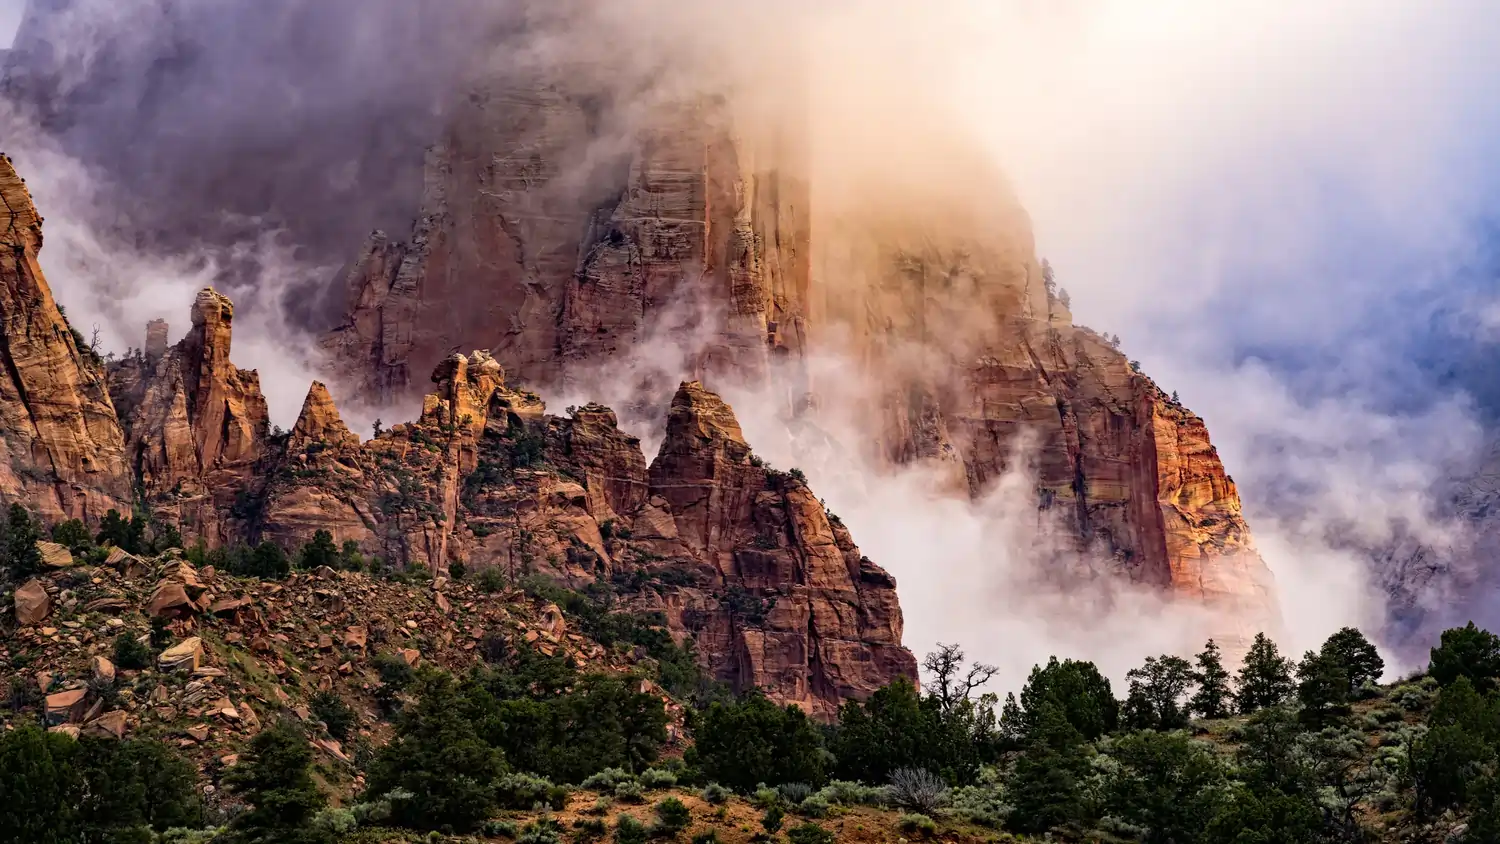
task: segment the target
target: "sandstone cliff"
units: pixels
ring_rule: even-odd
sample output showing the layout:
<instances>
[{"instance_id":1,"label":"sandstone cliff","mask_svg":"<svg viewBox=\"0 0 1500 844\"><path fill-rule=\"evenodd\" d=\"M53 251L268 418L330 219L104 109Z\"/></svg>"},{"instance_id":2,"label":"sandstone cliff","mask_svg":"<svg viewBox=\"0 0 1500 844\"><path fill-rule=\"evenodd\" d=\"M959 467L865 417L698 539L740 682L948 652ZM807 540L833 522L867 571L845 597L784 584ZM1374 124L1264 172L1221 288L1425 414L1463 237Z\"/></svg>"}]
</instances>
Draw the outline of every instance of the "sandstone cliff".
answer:
<instances>
[{"instance_id":1,"label":"sandstone cliff","mask_svg":"<svg viewBox=\"0 0 1500 844\"><path fill-rule=\"evenodd\" d=\"M270 460L259 492L254 535L300 545L321 529L394 563L418 563L434 571L462 561L469 569L498 568L513 580L538 572L579 588L600 581L613 584L628 605L662 612L674 635L692 640L706 670L737 689L760 687L776 698L830 718L843 698L863 696L898 676L916 679L915 659L901 644L902 621L893 579L864 556L801 480L763 467L744 440L729 406L697 384L683 384L673 402L665 446L649 471L638 439L619 431L613 411L597 405L572 410L568 418L548 417L537 397L505 387L501 367L485 352L450 356L437 366L421 418L362 444L346 432L321 385L315 385L283 452Z\"/></svg>"},{"instance_id":2,"label":"sandstone cliff","mask_svg":"<svg viewBox=\"0 0 1500 844\"><path fill-rule=\"evenodd\" d=\"M534 81L481 92L468 100L430 156L424 205L409 246L375 234L348 278L350 317L327 340L342 382L382 399L412 392L411 374L435 365L446 348L485 348L523 383L573 391L597 378L645 377L636 394L660 397L679 377L760 387L788 414L806 413L847 385L809 381L811 355L841 355L878 387L857 398L869 406L856 416L873 451L894 465L932 460L948 468L955 490L980 497L1006 472L1034 462L1041 504L1069 525L1077 551L1108 560L1126 577L1245 614L1245 629L1276 621L1269 573L1255 550L1234 489L1199 417L1169 399L1102 336L1077 326L1035 253L1029 221L997 175L966 151L933 150L932 162L895 196L825 191L803 170L794 144L745 141L722 109L705 106L658 109L613 161L589 159L610 123L587 92ZM648 336L669 358L643 371L622 366Z\"/></svg>"},{"instance_id":3,"label":"sandstone cliff","mask_svg":"<svg viewBox=\"0 0 1500 844\"><path fill-rule=\"evenodd\" d=\"M108 508L128 506L130 482L123 459L123 434L105 384L103 363L69 325L54 300L37 260L43 241L40 218L25 185L6 156L0 155L0 330L0 438L4 441L5 459L0 461L0 494L9 500L21 500L47 517L98 519Z\"/></svg>"}]
</instances>

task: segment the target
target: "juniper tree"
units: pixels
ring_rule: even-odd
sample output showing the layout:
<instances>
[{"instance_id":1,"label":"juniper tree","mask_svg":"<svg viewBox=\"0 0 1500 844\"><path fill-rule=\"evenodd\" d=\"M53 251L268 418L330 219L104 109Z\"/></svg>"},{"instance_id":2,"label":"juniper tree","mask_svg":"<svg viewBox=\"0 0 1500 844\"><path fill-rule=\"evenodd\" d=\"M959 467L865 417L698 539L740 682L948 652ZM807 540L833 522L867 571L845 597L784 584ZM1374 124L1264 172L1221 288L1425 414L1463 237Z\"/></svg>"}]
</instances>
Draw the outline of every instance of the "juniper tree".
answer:
<instances>
[{"instance_id":1,"label":"juniper tree","mask_svg":"<svg viewBox=\"0 0 1500 844\"><path fill-rule=\"evenodd\" d=\"M1383 673L1385 665L1376 647L1356 628L1344 627L1328 638L1321 648L1321 655L1343 669L1347 676L1351 695L1367 683L1378 681Z\"/></svg>"},{"instance_id":2,"label":"juniper tree","mask_svg":"<svg viewBox=\"0 0 1500 844\"><path fill-rule=\"evenodd\" d=\"M1248 714L1262 708L1280 705L1293 693L1292 663L1281 656L1275 644L1263 633L1258 633L1246 656L1238 677L1236 700L1240 712Z\"/></svg>"},{"instance_id":3,"label":"juniper tree","mask_svg":"<svg viewBox=\"0 0 1500 844\"><path fill-rule=\"evenodd\" d=\"M1193 678L1198 687L1189 703L1189 709L1205 718L1222 718L1228 715L1233 696L1230 684L1231 674L1224 668L1220 649L1211 638L1206 644L1204 650L1196 656L1196 667Z\"/></svg>"},{"instance_id":4,"label":"juniper tree","mask_svg":"<svg viewBox=\"0 0 1500 844\"><path fill-rule=\"evenodd\" d=\"M1172 730L1187 725L1187 711L1181 702L1192 682L1192 666L1184 659L1169 654L1158 657L1148 657L1143 666L1127 673L1130 685L1123 718L1129 726L1139 729Z\"/></svg>"}]
</instances>

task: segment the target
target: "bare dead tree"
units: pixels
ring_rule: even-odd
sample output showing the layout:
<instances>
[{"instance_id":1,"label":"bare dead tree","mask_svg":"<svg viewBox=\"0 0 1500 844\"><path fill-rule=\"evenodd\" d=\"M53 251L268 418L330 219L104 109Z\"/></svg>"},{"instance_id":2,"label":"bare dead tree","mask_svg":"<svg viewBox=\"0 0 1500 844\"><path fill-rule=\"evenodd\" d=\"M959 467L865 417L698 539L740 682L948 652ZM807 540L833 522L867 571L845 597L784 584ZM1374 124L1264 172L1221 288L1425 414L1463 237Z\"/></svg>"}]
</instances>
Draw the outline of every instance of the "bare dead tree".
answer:
<instances>
[{"instance_id":1,"label":"bare dead tree","mask_svg":"<svg viewBox=\"0 0 1500 844\"><path fill-rule=\"evenodd\" d=\"M972 663L965 673L964 666L965 654L959 645L938 643L938 650L930 653L924 658L923 667L930 676L929 693L937 699L945 712L963 702L972 699L974 692L988 682L998 671L997 667L977 662Z\"/></svg>"}]
</instances>

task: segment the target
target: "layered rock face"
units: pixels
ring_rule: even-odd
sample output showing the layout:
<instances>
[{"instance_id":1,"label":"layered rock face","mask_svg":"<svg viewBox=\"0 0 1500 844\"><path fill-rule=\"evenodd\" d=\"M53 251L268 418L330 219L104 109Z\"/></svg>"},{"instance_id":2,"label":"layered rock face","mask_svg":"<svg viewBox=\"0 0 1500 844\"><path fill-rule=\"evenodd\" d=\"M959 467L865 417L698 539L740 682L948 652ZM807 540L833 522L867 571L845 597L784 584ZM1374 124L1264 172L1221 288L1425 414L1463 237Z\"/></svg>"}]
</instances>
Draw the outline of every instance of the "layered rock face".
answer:
<instances>
[{"instance_id":1,"label":"layered rock face","mask_svg":"<svg viewBox=\"0 0 1500 844\"><path fill-rule=\"evenodd\" d=\"M520 381L554 386L588 378L601 360L628 353L648 332L664 326L701 339L689 370L708 364L763 375L773 352L801 347L801 311L809 270L806 186L777 172L757 169L733 136L727 117L710 107L662 108L624 152L601 155L599 102L584 93L569 96L552 83L485 88L469 98L442 141L429 152L422 211L408 244L393 243L381 232L373 235L347 277L350 316L326 340L342 379L373 398L388 399L411 393L413 374L428 371L450 348L488 348Z\"/></svg>"},{"instance_id":2,"label":"layered rock face","mask_svg":"<svg viewBox=\"0 0 1500 844\"><path fill-rule=\"evenodd\" d=\"M230 361L234 305L213 289L203 289L192 304L190 330L179 343L163 351L167 327L155 320L148 328L147 353L115 363L111 370L110 386L122 411L126 413L128 465L146 496L146 500L189 533L200 534L215 545L231 541L237 533L231 523L236 500L253 478L256 465L265 455L269 426L268 411L255 370L239 370Z\"/></svg>"},{"instance_id":3,"label":"layered rock face","mask_svg":"<svg viewBox=\"0 0 1500 844\"><path fill-rule=\"evenodd\" d=\"M612 411L596 404L572 410L567 418L547 416L537 397L505 387L501 368L487 353L445 358L432 375L438 390L427 396L422 417L363 444L348 435L320 385L314 385L286 449L267 466L255 535L296 546L321 529L392 561L421 564L437 571L459 560L471 569L495 567L513 579L540 572L580 588L601 579L614 583L630 605L661 612L674 634L693 640L704 667L737 689L756 688L830 718L843 698L862 697L899 676L916 679L916 661L901 644L902 620L892 578L864 556L800 479L768 469L751 453L727 404L695 382L682 385L673 401L665 444L649 470L638 440L620 431Z\"/></svg>"},{"instance_id":4,"label":"layered rock face","mask_svg":"<svg viewBox=\"0 0 1500 844\"><path fill-rule=\"evenodd\" d=\"M1168 398L1101 335L1076 325L1036 257L1029 221L998 177L969 155L939 150L901 195L853 195L821 188L792 142L746 141L721 108L659 109L616 159L601 165L587 155L609 132L592 99L551 83L493 89L472 97L431 154L424 208L409 246L376 234L349 276L350 317L327 341L344 382L383 399L410 392L410 373L435 364L445 349L483 347L523 382L551 389L576 388L601 371L616 379L636 374L621 364L646 342L681 358L661 365L669 376L760 387L787 413L804 413L846 385L808 381L808 356L833 353L852 361L873 387L858 398L868 408L855 416L875 451L893 465L932 460L947 467L956 493L982 496L1007 472L1034 465L1040 505L1065 525L1075 552L1102 560L1131 579L1247 614L1246 628L1274 622L1271 579L1250 538L1236 493L1198 417ZM642 396L662 393L658 382L634 384Z\"/></svg>"},{"instance_id":5,"label":"layered rock face","mask_svg":"<svg viewBox=\"0 0 1500 844\"><path fill-rule=\"evenodd\" d=\"M37 260L43 241L40 218L25 185L6 156L0 155L0 350L0 439L4 440L5 458L0 464L0 492L6 499L23 501L49 518L100 518L108 508L130 501L130 479L123 460L124 438L106 386L102 362L69 325L52 296Z\"/></svg>"}]
</instances>

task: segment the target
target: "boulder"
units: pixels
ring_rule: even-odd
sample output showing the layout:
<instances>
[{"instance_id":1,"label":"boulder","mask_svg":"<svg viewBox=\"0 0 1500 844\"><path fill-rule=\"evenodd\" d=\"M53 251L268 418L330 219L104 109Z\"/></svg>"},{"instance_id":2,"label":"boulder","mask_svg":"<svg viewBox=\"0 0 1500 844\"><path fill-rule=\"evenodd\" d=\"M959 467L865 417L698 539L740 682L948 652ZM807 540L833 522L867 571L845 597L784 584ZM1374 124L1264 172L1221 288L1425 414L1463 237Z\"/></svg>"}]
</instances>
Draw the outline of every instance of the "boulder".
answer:
<instances>
[{"instance_id":1,"label":"boulder","mask_svg":"<svg viewBox=\"0 0 1500 844\"><path fill-rule=\"evenodd\" d=\"M196 606L181 582L174 580L168 580L160 583L148 600L147 609L148 614L154 617L177 617L191 614Z\"/></svg>"},{"instance_id":2,"label":"boulder","mask_svg":"<svg viewBox=\"0 0 1500 844\"><path fill-rule=\"evenodd\" d=\"M51 610L50 598L41 579L33 578L18 588L14 594L14 605L17 624L27 626L38 624L47 618Z\"/></svg>"},{"instance_id":3,"label":"boulder","mask_svg":"<svg viewBox=\"0 0 1500 844\"><path fill-rule=\"evenodd\" d=\"M127 713L122 710L114 710L102 714L86 723L83 728L83 734L119 739L124 737L127 727Z\"/></svg>"},{"instance_id":4,"label":"boulder","mask_svg":"<svg viewBox=\"0 0 1500 844\"><path fill-rule=\"evenodd\" d=\"M44 703L46 718L49 724L56 724L81 721L88 708L88 691L85 687L56 693L47 696Z\"/></svg>"},{"instance_id":5,"label":"boulder","mask_svg":"<svg viewBox=\"0 0 1500 844\"><path fill-rule=\"evenodd\" d=\"M66 546L48 541L38 541L36 545L41 554L43 565L49 568L58 569L71 567L75 561L71 552Z\"/></svg>"},{"instance_id":6,"label":"boulder","mask_svg":"<svg viewBox=\"0 0 1500 844\"><path fill-rule=\"evenodd\" d=\"M201 639L197 637L191 637L164 651L158 658L158 665L164 671L174 672L179 671L192 672L198 669L203 653L203 648Z\"/></svg>"},{"instance_id":7,"label":"boulder","mask_svg":"<svg viewBox=\"0 0 1500 844\"><path fill-rule=\"evenodd\" d=\"M361 626L351 626L346 629L343 641L346 647L362 649L366 647L367 637L367 632L365 627Z\"/></svg>"},{"instance_id":8,"label":"boulder","mask_svg":"<svg viewBox=\"0 0 1500 844\"><path fill-rule=\"evenodd\" d=\"M116 667L108 658L96 655L91 659L91 673L94 680L101 683L113 684L116 678Z\"/></svg>"}]
</instances>

